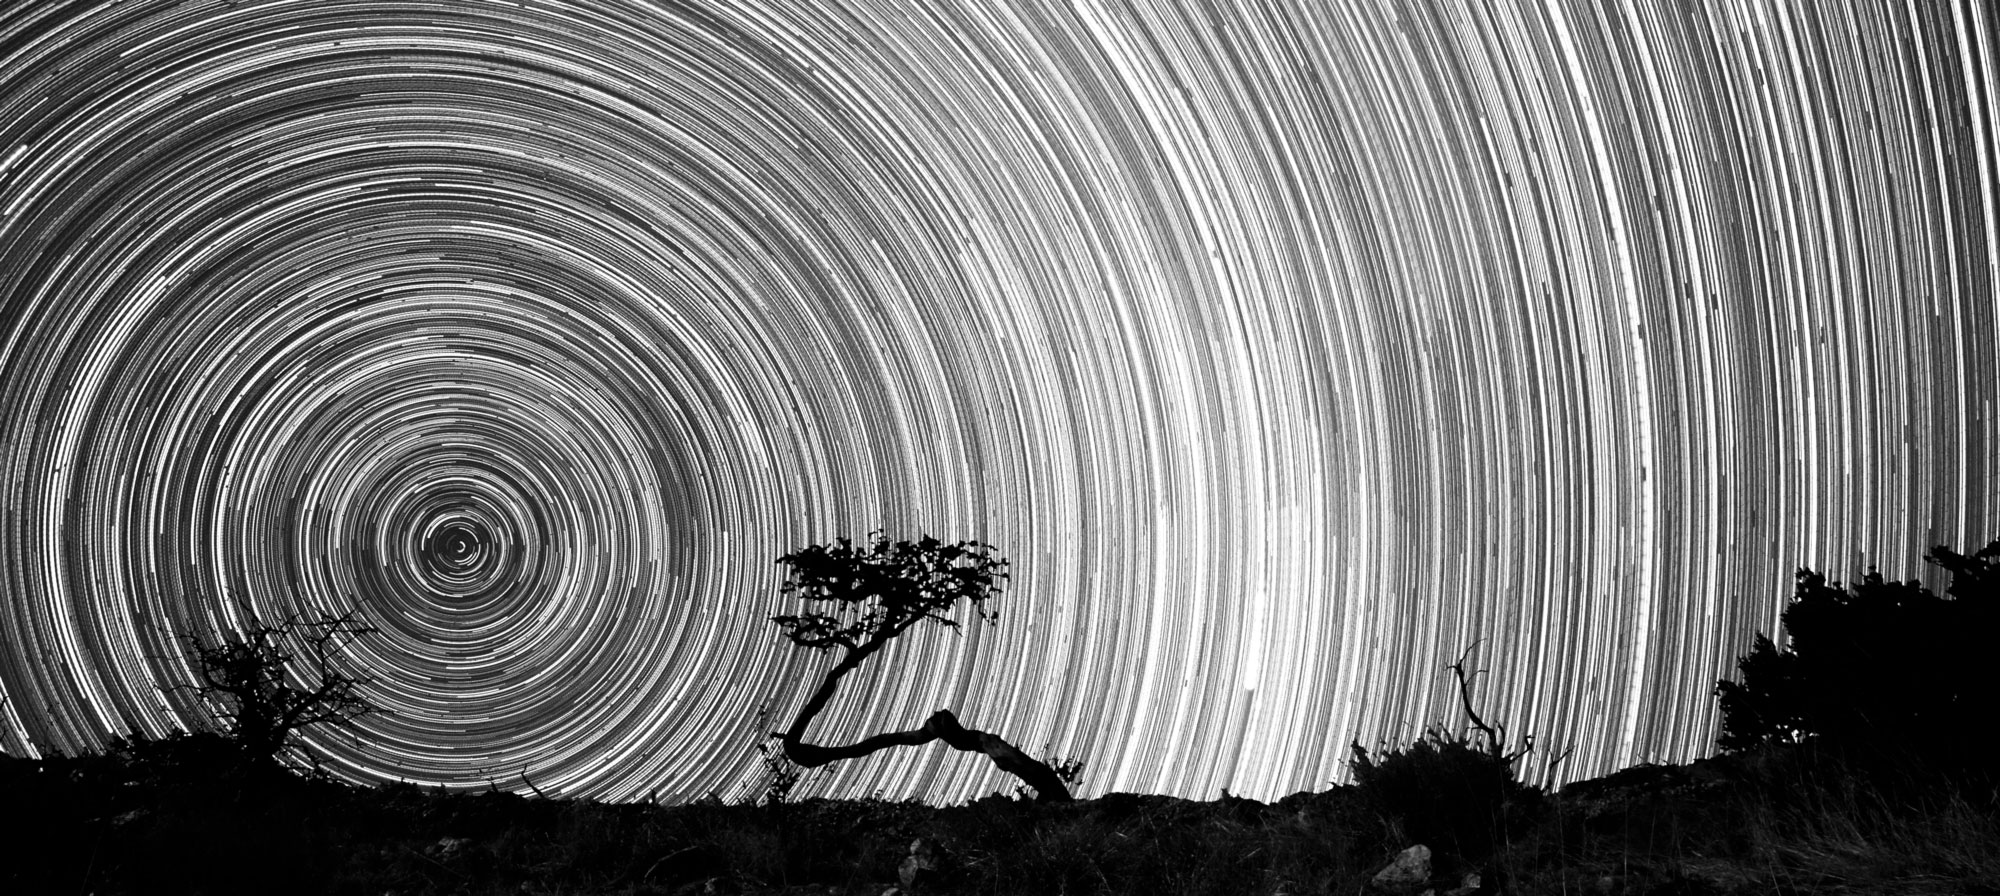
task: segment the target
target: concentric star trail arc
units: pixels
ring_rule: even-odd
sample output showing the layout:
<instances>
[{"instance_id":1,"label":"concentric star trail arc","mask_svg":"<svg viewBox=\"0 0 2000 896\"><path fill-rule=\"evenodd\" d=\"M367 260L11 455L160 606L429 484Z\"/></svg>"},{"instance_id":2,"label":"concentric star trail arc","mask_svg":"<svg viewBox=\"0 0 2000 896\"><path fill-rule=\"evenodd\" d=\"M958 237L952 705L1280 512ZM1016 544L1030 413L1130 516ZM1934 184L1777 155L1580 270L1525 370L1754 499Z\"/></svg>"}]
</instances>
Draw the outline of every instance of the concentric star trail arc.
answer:
<instances>
[{"instance_id":1,"label":"concentric star trail arc","mask_svg":"<svg viewBox=\"0 0 2000 896\"><path fill-rule=\"evenodd\" d=\"M1395 742L1460 714L1444 664L1473 646L1483 715L1573 752L1568 779L1713 749L1713 683L1778 615L1797 566L1913 577L1928 545L1978 546L2000 532L1994 470L2000 256L2000 26L1986 3L958 2L104 2L16 3L0 14L0 583L0 748L19 755L202 724L178 638L301 613L355 609L379 630L333 658L387 712L304 740L339 775L627 800L745 793L759 778L758 738L798 708L827 662L779 639L779 554L870 530L992 542L1013 564L998 626L915 633L862 666L815 725L831 740L914 725L940 707L1040 755L1086 760L1084 790L1271 797L1343 779L1349 743ZM956 800L1013 787L988 765L932 747L888 752L809 775L803 793Z\"/></svg>"}]
</instances>

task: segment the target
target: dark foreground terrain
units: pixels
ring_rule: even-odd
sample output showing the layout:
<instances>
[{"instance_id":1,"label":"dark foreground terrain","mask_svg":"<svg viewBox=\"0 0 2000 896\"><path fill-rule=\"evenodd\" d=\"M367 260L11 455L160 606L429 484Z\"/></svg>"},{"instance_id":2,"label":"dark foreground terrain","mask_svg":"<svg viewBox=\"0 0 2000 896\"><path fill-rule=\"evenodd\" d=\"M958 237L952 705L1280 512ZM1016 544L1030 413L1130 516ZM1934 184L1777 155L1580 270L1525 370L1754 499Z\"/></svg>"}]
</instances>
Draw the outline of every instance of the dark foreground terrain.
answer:
<instances>
[{"instance_id":1,"label":"dark foreground terrain","mask_svg":"<svg viewBox=\"0 0 2000 896\"><path fill-rule=\"evenodd\" d=\"M2000 894L2000 817L1991 791L1918 789L1891 795L1797 752L1762 752L1674 767L1646 766L1545 794L1530 789L1492 805L1452 797L1448 781L1400 808L1353 787L1292 796L1271 804L1227 797L1210 803L1121 793L1062 805L993 797L950 808L880 801L808 801L770 805L615 805L490 793L449 795L408 785L362 788L239 764L199 737L128 745L101 756L33 760L0 757L0 894L270 893L275 894L881 894L895 886L904 894L1423 894ZM1428 840L1429 862L1415 862L1418 832Z\"/></svg>"}]
</instances>

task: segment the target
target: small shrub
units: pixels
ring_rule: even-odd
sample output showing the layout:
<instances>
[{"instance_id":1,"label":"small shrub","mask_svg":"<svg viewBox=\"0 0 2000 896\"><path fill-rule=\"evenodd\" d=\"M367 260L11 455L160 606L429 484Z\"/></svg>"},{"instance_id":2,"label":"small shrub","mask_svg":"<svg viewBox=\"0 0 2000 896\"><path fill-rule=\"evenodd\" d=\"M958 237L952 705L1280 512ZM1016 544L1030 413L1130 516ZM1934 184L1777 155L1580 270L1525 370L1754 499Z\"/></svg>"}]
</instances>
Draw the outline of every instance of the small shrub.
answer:
<instances>
[{"instance_id":1,"label":"small shrub","mask_svg":"<svg viewBox=\"0 0 2000 896\"><path fill-rule=\"evenodd\" d=\"M1538 822L1546 805L1546 791L1518 780L1516 766L1535 746L1531 735L1516 750L1508 751L1504 729L1488 725L1472 706L1470 678L1463 657L1448 666L1456 677L1462 706L1470 723L1466 731L1454 734L1434 725L1407 748L1372 755L1358 743L1353 743L1350 763L1356 786L1365 801L1393 826L1391 833L1401 844L1420 843L1471 861L1486 857ZM1568 756L1566 752L1551 763L1551 768Z\"/></svg>"},{"instance_id":2,"label":"small shrub","mask_svg":"<svg viewBox=\"0 0 2000 896\"><path fill-rule=\"evenodd\" d=\"M1474 738L1433 727L1406 748L1374 753L1354 743L1351 764L1357 790L1372 808L1393 823L1401 843L1422 843L1468 859L1486 856L1532 825L1544 807L1541 790L1519 781L1514 770L1518 759L1476 743Z\"/></svg>"},{"instance_id":3,"label":"small shrub","mask_svg":"<svg viewBox=\"0 0 2000 896\"><path fill-rule=\"evenodd\" d=\"M754 786L748 800L749 804L771 806L786 803L804 776L805 769L791 760L777 743L767 740L756 745L755 749L759 755L763 770L760 782Z\"/></svg>"},{"instance_id":4,"label":"small shrub","mask_svg":"<svg viewBox=\"0 0 2000 896\"><path fill-rule=\"evenodd\" d=\"M1078 757L1057 757L1052 755L1046 762L1059 780L1073 792L1081 788L1083 781L1083 772L1086 766L1085 761ZM1035 791L1023 783L1015 787L1013 794L1015 799L1027 799L1035 795Z\"/></svg>"}]
</instances>

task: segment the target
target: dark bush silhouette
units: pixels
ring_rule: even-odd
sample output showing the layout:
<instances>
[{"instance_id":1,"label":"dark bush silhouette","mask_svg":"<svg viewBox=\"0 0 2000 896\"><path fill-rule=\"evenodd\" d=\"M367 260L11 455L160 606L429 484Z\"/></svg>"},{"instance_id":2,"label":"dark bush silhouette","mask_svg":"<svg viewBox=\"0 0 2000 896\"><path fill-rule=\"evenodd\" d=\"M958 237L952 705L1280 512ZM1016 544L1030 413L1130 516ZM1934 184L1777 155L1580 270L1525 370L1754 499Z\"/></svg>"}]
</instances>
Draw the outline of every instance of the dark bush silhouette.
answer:
<instances>
[{"instance_id":1,"label":"dark bush silhouette","mask_svg":"<svg viewBox=\"0 0 2000 896\"><path fill-rule=\"evenodd\" d=\"M245 755L238 745L220 733L175 730L161 738L138 733L111 739L103 755L116 768L123 779L137 785L159 789L190 784L206 787L239 774L244 770Z\"/></svg>"},{"instance_id":2,"label":"dark bush silhouette","mask_svg":"<svg viewBox=\"0 0 2000 896\"><path fill-rule=\"evenodd\" d=\"M1517 766L1533 748L1533 737L1524 738L1521 747L1509 750L1504 731L1488 725L1472 707L1469 677L1462 658L1449 666L1457 679L1462 704L1470 726L1456 733L1434 725L1408 747L1372 755L1358 743L1353 743L1350 764L1356 787L1368 805L1394 824L1400 843L1421 843L1471 861L1485 857L1537 822L1545 807L1545 791L1518 779Z\"/></svg>"},{"instance_id":3,"label":"dark bush silhouette","mask_svg":"<svg viewBox=\"0 0 2000 896\"><path fill-rule=\"evenodd\" d=\"M941 739L956 750L985 753L997 766L1023 780L1044 801L1069 801L1072 796L1059 773L996 735L964 727L950 710L938 709L920 728L877 734L847 745L829 746L806 742L805 731L834 695L841 678L894 639L924 620L954 630L961 624L950 615L963 600L978 618L991 622L998 618L985 604L999 594L1007 563L981 541L942 542L932 537L891 542L878 531L866 545L857 546L845 537L827 545L812 545L778 559L791 570L781 591L807 601L814 609L806 613L773 617L785 637L800 647L824 651L840 649L841 656L780 738L786 755L799 766L810 769L843 759L858 758L892 746L915 746Z\"/></svg>"},{"instance_id":4,"label":"dark bush silhouette","mask_svg":"<svg viewBox=\"0 0 2000 896\"><path fill-rule=\"evenodd\" d=\"M1866 761L1932 764L1944 771L1963 771L1985 762L1967 727L1991 719L2000 706L1991 683L1987 644L1996 634L1996 583L2000 583L2000 540L1971 555L1961 555L1939 545L1926 560L1952 574L1946 595L1937 595L1916 582L1890 582L1872 569L1858 582L1845 587L1810 569L1798 570L1794 597L1783 613L1785 647L1760 633L1751 652L1738 659L1741 682L1719 681L1716 687L1722 718L1719 747L1733 753L1762 745L1813 742Z\"/></svg>"},{"instance_id":5,"label":"dark bush silhouette","mask_svg":"<svg viewBox=\"0 0 2000 896\"><path fill-rule=\"evenodd\" d=\"M360 636L378 631L356 620L352 611L337 615L325 614L311 618L293 615L275 624L257 623L214 644L189 634L182 637L200 681L170 690L192 692L215 713L220 731L253 760L275 760L293 734L308 726L345 723L378 710L359 693L369 679L342 674L330 661L330 656Z\"/></svg>"}]
</instances>

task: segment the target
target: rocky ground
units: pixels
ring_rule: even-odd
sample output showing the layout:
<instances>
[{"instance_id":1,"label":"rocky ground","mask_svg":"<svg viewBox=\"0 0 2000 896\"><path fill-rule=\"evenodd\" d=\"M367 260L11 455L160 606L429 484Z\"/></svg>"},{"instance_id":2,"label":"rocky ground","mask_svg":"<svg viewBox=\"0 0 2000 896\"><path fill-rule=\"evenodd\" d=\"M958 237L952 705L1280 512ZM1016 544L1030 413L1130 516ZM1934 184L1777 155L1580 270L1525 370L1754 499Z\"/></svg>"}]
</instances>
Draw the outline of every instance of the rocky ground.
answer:
<instances>
[{"instance_id":1,"label":"rocky ground","mask_svg":"<svg viewBox=\"0 0 2000 896\"><path fill-rule=\"evenodd\" d=\"M1446 826L1370 801L1350 787L1292 796L1271 804L1236 798L1199 802L1123 793L1056 806L994 796L952 808L880 801L810 801L773 805L610 805L493 793L447 794L406 785L360 788L283 773L246 771L194 749L184 756L112 756L38 760L0 758L0 893L575 894L1089 894L1354 894L1458 896L1489 894L2000 894L2000 815L1994 793L1929 791L1888 795L1784 757L1742 757L1677 766L1645 766L1568 787L1507 814L1516 821L1497 830ZM1414 843L1409 830L1478 830L1454 842Z\"/></svg>"}]
</instances>

